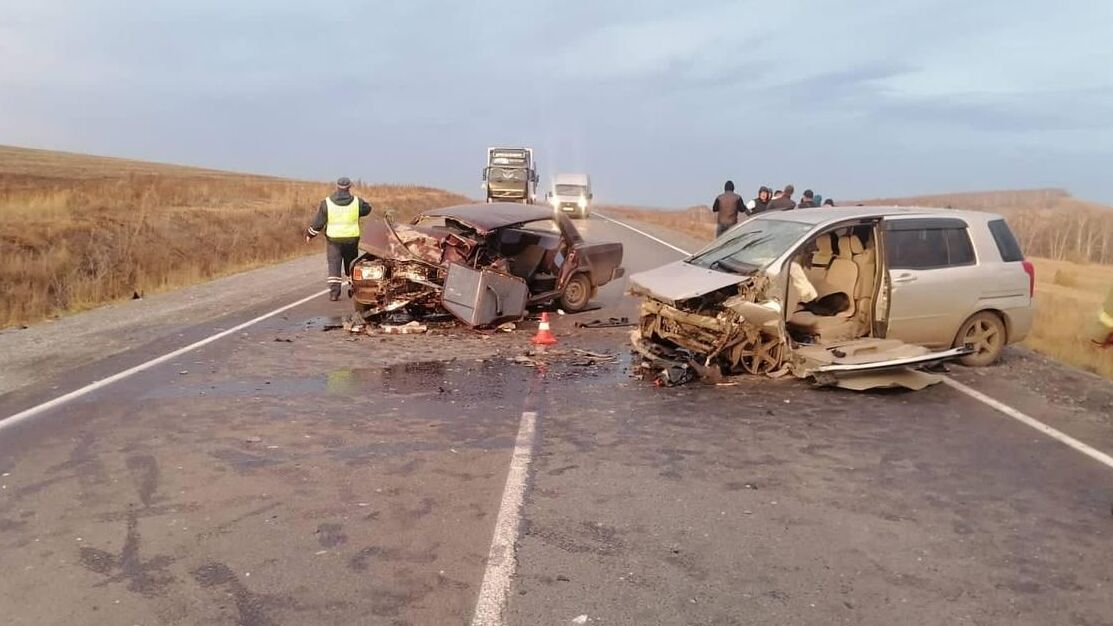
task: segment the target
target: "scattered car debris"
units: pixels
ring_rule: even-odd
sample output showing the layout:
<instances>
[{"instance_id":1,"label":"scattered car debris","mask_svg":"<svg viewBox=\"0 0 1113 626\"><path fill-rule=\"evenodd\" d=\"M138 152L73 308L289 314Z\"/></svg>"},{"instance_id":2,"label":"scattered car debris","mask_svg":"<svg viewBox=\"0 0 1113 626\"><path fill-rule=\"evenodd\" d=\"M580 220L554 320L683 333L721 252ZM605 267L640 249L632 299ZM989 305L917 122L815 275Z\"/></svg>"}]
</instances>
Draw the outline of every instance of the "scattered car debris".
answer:
<instances>
[{"instance_id":1,"label":"scattered car debris","mask_svg":"<svg viewBox=\"0 0 1113 626\"><path fill-rule=\"evenodd\" d=\"M569 350L546 348L528 349L524 354L512 356L506 359L510 362L528 367L544 367L554 362L559 362L578 367L589 367L617 363L619 358L616 354L597 352L575 348Z\"/></svg>"},{"instance_id":2,"label":"scattered car debris","mask_svg":"<svg viewBox=\"0 0 1113 626\"><path fill-rule=\"evenodd\" d=\"M605 320L593 320L589 322L577 322L575 325L576 328L607 328L628 327L635 326L628 317L612 317Z\"/></svg>"},{"instance_id":3,"label":"scattered car debris","mask_svg":"<svg viewBox=\"0 0 1113 626\"><path fill-rule=\"evenodd\" d=\"M545 208L504 203L490 203L458 206L423 212L407 225L395 225L386 220L370 225L361 242L362 255L351 265L352 289L356 312L366 321L379 321L389 314L403 314L425 322L430 316L450 314L470 327L487 327L524 318L527 307L558 303L563 310L576 312L585 310L599 287L624 275L620 242L588 244L567 217Z\"/></svg>"},{"instance_id":4,"label":"scattered car debris","mask_svg":"<svg viewBox=\"0 0 1113 626\"><path fill-rule=\"evenodd\" d=\"M428 326L420 323L415 320L401 325L396 325L384 324L379 327L387 334L420 334L428 331Z\"/></svg>"}]
</instances>

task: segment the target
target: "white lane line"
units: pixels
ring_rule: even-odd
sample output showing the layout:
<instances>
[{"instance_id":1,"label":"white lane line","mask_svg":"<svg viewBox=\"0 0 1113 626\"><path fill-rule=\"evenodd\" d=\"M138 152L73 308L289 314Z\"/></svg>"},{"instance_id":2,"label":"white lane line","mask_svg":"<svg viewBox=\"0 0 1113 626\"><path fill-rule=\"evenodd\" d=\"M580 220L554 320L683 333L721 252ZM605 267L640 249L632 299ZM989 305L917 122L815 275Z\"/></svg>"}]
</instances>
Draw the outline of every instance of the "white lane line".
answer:
<instances>
[{"instance_id":1,"label":"white lane line","mask_svg":"<svg viewBox=\"0 0 1113 626\"><path fill-rule=\"evenodd\" d=\"M504 624L504 616L510 590L511 581L516 569L516 544L522 516L522 509L528 471L533 453L537 413L533 411L522 412L520 425L502 498L478 598L471 624L475 626L499 626Z\"/></svg>"},{"instance_id":2,"label":"white lane line","mask_svg":"<svg viewBox=\"0 0 1113 626\"><path fill-rule=\"evenodd\" d=\"M620 225L658 243L670 248L687 256L692 253L635 227L618 220L614 219L598 213L594 215L608 221Z\"/></svg>"},{"instance_id":3,"label":"white lane line","mask_svg":"<svg viewBox=\"0 0 1113 626\"><path fill-rule=\"evenodd\" d=\"M970 397L975 399L1003 414L1013 418L1109 467L1113 469L1113 457L1084 443L1013 408L957 381L949 377L944 377L943 382L947 385Z\"/></svg>"},{"instance_id":4,"label":"white lane line","mask_svg":"<svg viewBox=\"0 0 1113 626\"><path fill-rule=\"evenodd\" d=\"M0 430L9 427L82 396L107 386L208 344L319 297L329 291L326 289L269 312L193 343L97 381L43 403L6 417L0 420Z\"/></svg>"},{"instance_id":5,"label":"white lane line","mask_svg":"<svg viewBox=\"0 0 1113 626\"><path fill-rule=\"evenodd\" d=\"M1000 412L1021 422L1113 469L1113 457L1082 442L1015 409L991 397L965 385L949 377L943 377L944 383L966 395ZM623 222L598 214L596 215L608 221L618 224L646 237L686 254L691 254L687 252Z\"/></svg>"}]
</instances>

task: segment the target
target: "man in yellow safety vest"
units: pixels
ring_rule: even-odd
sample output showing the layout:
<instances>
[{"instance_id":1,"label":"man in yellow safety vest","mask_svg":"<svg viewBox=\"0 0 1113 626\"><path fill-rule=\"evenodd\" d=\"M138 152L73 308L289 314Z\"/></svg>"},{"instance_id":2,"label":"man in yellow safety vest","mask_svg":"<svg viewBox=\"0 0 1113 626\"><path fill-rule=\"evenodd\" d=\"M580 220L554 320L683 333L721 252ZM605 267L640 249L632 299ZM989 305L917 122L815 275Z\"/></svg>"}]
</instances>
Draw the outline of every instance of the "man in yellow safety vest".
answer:
<instances>
[{"instance_id":1,"label":"man in yellow safety vest","mask_svg":"<svg viewBox=\"0 0 1113 626\"><path fill-rule=\"evenodd\" d=\"M328 281L331 301L339 300L344 278L350 271L350 266L358 255L358 246L360 235L359 219L370 214L373 208L368 202L353 195L350 190L352 181L347 177L342 177L337 180L335 192L321 201L316 215L308 227L305 239L307 243L323 230L327 240Z\"/></svg>"},{"instance_id":2,"label":"man in yellow safety vest","mask_svg":"<svg viewBox=\"0 0 1113 626\"><path fill-rule=\"evenodd\" d=\"M1100 347L1113 347L1113 288L1112 286L1102 308L1098 315L1098 319L1095 323L1091 337L1092 342Z\"/></svg>"}]
</instances>

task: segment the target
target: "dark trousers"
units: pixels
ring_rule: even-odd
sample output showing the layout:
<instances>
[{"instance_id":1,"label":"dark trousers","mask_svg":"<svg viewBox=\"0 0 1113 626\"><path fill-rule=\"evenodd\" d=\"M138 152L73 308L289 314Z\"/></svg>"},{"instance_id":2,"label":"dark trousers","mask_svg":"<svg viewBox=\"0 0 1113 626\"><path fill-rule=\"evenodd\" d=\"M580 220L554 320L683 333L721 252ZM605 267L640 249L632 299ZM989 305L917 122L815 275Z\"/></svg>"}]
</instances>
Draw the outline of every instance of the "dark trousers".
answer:
<instances>
[{"instance_id":1,"label":"dark trousers","mask_svg":"<svg viewBox=\"0 0 1113 626\"><path fill-rule=\"evenodd\" d=\"M726 224L719 223L716 225L715 236L717 239L721 235L727 230L731 228L736 225L736 223Z\"/></svg>"},{"instance_id":2,"label":"dark trousers","mask_svg":"<svg viewBox=\"0 0 1113 626\"><path fill-rule=\"evenodd\" d=\"M328 282L331 296L336 298L340 295L344 276L348 275L352 263L359 254L358 240L335 240L329 239L327 245Z\"/></svg>"}]
</instances>

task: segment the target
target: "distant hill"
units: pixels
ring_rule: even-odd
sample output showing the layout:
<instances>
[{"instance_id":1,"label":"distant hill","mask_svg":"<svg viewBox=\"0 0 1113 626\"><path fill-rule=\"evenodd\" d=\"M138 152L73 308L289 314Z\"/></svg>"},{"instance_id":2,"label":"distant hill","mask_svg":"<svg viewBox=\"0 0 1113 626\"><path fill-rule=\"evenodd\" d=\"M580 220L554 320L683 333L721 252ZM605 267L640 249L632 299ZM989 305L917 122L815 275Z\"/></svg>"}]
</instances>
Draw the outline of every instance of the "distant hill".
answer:
<instances>
[{"instance_id":1,"label":"distant hill","mask_svg":"<svg viewBox=\"0 0 1113 626\"><path fill-rule=\"evenodd\" d=\"M949 193L891 198L880 198L847 202L846 204L917 206L948 207L959 209L990 211L1006 214L1030 210L1048 210L1062 212L1094 210L1100 211L1113 209L1106 205L1080 200L1070 195L1066 190L1054 188L1044 189L989 191Z\"/></svg>"},{"instance_id":2,"label":"distant hill","mask_svg":"<svg viewBox=\"0 0 1113 626\"><path fill-rule=\"evenodd\" d=\"M1077 199L1061 188L948 193L839 202L843 206L858 204L870 206L894 205L949 208L994 212L1006 216L1027 254L1050 259L1092 263L1113 264L1113 207ZM663 210L629 206L599 207L619 215L650 221L693 235L710 237L715 218L706 204L677 210Z\"/></svg>"}]
</instances>

